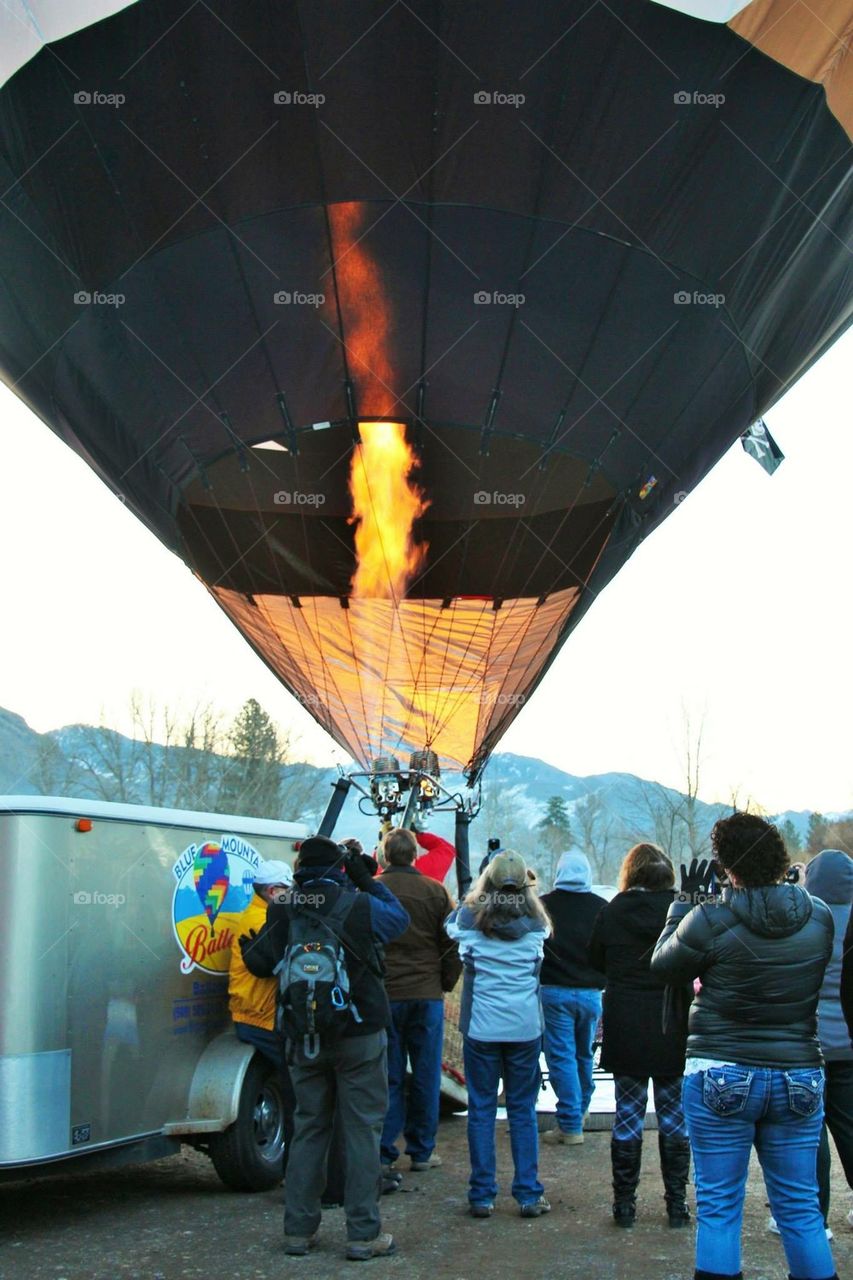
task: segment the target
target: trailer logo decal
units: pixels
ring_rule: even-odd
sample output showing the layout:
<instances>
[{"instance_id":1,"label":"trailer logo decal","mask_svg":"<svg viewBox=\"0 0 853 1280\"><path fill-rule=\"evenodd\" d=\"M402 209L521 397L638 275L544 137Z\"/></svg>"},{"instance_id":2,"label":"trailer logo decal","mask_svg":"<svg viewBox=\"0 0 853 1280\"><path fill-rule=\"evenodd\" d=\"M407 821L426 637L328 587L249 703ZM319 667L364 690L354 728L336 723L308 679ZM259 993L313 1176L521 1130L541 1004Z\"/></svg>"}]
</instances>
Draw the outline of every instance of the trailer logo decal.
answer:
<instances>
[{"instance_id":1,"label":"trailer logo decal","mask_svg":"<svg viewBox=\"0 0 853 1280\"><path fill-rule=\"evenodd\" d=\"M186 847L173 866L176 883L172 905L173 928L182 956L180 964L181 972L188 973L194 968L215 974L227 974L236 920L252 899L254 877L261 860L257 850L238 836L224 835L218 840L208 840Z\"/></svg>"}]
</instances>

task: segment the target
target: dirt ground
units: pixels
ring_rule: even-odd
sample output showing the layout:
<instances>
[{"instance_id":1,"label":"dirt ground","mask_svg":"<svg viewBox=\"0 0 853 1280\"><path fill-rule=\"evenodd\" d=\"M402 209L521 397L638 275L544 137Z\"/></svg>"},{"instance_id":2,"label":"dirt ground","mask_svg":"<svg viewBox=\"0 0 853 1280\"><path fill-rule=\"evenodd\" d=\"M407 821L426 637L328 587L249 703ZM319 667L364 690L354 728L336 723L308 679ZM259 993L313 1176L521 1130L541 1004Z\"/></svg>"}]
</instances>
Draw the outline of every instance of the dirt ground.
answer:
<instances>
[{"instance_id":1,"label":"dirt ground","mask_svg":"<svg viewBox=\"0 0 853 1280\"><path fill-rule=\"evenodd\" d=\"M0 1277L4 1280L181 1280L185 1277L224 1277L228 1280L253 1280L302 1272L313 1280L331 1280L355 1265L343 1263L344 1230L341 1210L325 1214L319 1246L308 1259L287 1259L282 1248L282 1190L248 1196L223 1189L206 1157L186 1148L176 1157L113 1172L17 1183L0 1187ZM414 1280L449 1280L592 1277L596 1280L688 1280L692 1275L693 1230L673 1231L666 1226L659 1178L656 1133L647 1133L637 1227L631 1232L618 1231L609 1220L609 1131L588 1133L583 1147L541 1149L540 1172L554 1210L545 1218L521 1221L509 1194L501 1195L494 1218L475 1222L466 1213L467 1154L464 1117L443 1120L438 1141L444 1167L422 1174L405 1174L402 1191L382 1199L385 1229L393 1231L400 1250L395 1258L370 1263L371 1271ZM767 1208L757 1165L750 1175L744 1233L746 1280L787 1280L780 1240L766 1231ZM852 1201L834 1159L832 1226L838 1276L853 1276L853 1231L844 1221ZM505 1123L498 1122L499 1174L503 1186L509 1184L509 1147Z\"/></svg>"}]
</instances>

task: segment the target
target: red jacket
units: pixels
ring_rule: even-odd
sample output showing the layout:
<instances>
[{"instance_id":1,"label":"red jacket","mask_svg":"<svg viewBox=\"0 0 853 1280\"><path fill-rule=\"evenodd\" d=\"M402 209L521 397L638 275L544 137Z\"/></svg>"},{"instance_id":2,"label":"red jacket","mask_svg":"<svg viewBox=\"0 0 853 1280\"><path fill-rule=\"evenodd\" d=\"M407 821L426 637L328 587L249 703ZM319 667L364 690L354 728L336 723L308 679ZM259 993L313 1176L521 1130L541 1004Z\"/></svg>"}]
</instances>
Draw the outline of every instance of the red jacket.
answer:
<instances>
[{"instance_id":1,"label":"red jacket","mask_svg":"<svg viewBox=\"0 0 853 1280\"><path fill-rule=\"evenodd\" d=\"M416 859L415 866L420 873L439 882L443 883L456 857L455 847L448 841L439 836L424 832L415 832L418 845L427 851Z\"/></svg>"}]
</instances>

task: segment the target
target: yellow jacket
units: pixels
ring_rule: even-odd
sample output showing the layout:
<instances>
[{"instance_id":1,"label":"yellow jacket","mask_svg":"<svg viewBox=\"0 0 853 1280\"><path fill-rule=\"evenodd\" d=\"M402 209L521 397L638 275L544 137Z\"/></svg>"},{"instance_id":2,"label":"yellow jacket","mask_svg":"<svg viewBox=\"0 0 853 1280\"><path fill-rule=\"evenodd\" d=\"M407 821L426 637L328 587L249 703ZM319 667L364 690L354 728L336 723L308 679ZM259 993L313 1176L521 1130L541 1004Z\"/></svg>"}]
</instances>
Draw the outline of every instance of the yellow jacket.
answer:
<instances>
[{"instance_id":1,"label":"yellow jacket","mask_svg":"<svg viewBox=\"0 0 853 1280\"><path fill-rule=\"evenodd\" d=\"M249 904L237 921L231 952L228 987L230 1012L233 1020L269 1030L274 1030L276 994L278 981L275 977L259 978L251 974L244 963L239 944L239 935L248 933L250 929L259 930L265 924L268 905L266 901L255 892Z\"/></svg>"}]
</instances>

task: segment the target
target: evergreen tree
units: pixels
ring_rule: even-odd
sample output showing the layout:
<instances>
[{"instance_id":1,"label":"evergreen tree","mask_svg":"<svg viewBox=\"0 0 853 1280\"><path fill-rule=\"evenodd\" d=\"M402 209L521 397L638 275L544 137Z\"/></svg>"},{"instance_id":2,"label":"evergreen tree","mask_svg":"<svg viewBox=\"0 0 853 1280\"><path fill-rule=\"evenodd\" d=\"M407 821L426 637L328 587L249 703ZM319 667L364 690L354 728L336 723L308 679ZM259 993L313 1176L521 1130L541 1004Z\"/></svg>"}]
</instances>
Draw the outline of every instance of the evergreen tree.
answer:
<instances>
[{"instance_id":1,"label":"evergreen tree","mask_svg":"<svg viewBox=\"0 0 853 1280\"><path fill-rule=\"evenodd\" d=\"M827 835L829 824L823 815L818 812L812 812L809 817L806 845L807 851L811 854L816 854L826 847Z\"/></svg>"},{"instance_id":2,"label":"evergreen tree","mask_svg":"<svg viewBox=\"0 0 853 1280\"><path fill-rule=\"evenodd\" d=\"M779 831L782 837L789 855L793 858L802 851L802 840L799 833L793 823L790 819L786 819L779 827Z\"/></svg>"},{"instance_id":3,"label":"evergreen tree","mask_svg":"<svg viewBox=\"0 0 853 1280\"><path fill-rule=\"evenodd\" d=\"M275 724L255 699L249 699L240 710L227 735L230 760L223 774L220 797L224 811L260 817L278 818L281 814L282 768L286 759L286 752Z\"/></svg>"}]
</instances>

